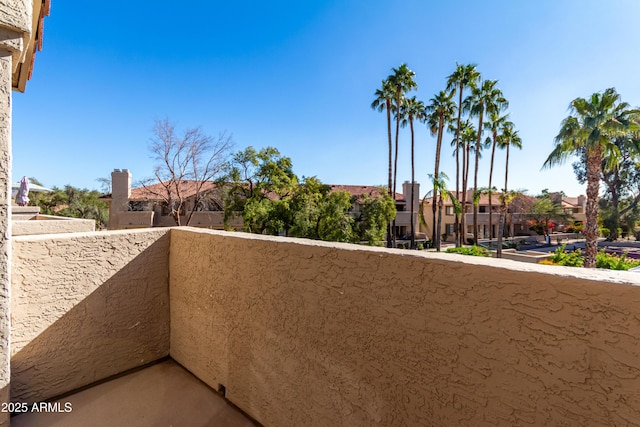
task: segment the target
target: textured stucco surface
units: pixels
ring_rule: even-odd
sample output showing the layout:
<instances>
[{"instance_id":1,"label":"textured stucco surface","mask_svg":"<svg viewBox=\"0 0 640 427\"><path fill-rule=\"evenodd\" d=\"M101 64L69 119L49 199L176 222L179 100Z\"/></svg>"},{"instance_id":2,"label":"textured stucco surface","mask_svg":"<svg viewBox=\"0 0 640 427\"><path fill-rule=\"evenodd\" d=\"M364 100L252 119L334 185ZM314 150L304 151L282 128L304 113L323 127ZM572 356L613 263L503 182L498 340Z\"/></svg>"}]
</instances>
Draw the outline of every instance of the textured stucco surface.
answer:
<instances>
[{"instance_id":1,"label":"textured stucco surface","mask_svg":"<svg viewBox=\"0 0 640 427\"><path fill-rule=\"evenodd\" d=\"M0 2L0 26L24 33L31 33L33 3L32 0L4 0Z\"/></svg>"},{"instance_id":2,"label":"textured stucco surface","mask_svg":"<svg viewBox=\"0 0 640 427\"><path fill-rule=\"evenodd\" d=\"M27 235L46 234L73 233L95 231L95 221L90 219L62 218L54 216L39 215L33 219L27 220L16 220L12 216L12 235L15 236Z\"/></svg>"},{"instance_id":3,"label":"textured stucco surface","mask_svg":"<svg viewBox=\"0 0 640 427\"><path fill-rule=\"evenodd\" d=\"M23 62L32 31L32 23L33 5L32 0L4 0L0 2L0 50L5 50L11 53L12 59L12 63L9 68L12 72L16 70L19 63ZM8 77L11 79L11 72Z\"/></svg>"},{"instance_id":4,"label":"textured stucco surface","mask_svg":"<svg viewBox=\"0 0 640 427\"><path fill-rule=\"evenodd\" d=\"M171 356L214 389L224 384L227 398L266 426L441 425L578 425L582 426L638 425L640 418L640 290L634 273L591 271L443 254L395 253L386 250L268 238L203 230L173 229L171 241Z\"/></svg>"},{"instance_id":5,"label":"textured stucco surface","mask_svg":"<svg viewBox=\"0 0 640 427\"><path fill-rule=\"evenodd\" d=\"M168 266L169 230L164 229L122 232L101 232L60 235L22 236L13 238L11 384L11 401L38 401L52 397L166 356L169 350L169 305Z\"/></svg>"},{"instance_id":6,"label":"textured stucco surface","mask_svg":"<svg viewBox=\"0 0 640 427\"><path fill-rule=\"evenodd\" d=\"M10 264L11 254L11 213L10 209L11 201L10 187L11 167L11 115L12 111L11 104L12 97L11 88L11 55L0 48L0 402L7 401L9 394L9 387L10 371L9 367L10 353L10 278L11 268ZM8 415L0 412L0 426L8 425ZM2 14L2 8L0 8L0 17Z\"/></svg>"}]
</instances>

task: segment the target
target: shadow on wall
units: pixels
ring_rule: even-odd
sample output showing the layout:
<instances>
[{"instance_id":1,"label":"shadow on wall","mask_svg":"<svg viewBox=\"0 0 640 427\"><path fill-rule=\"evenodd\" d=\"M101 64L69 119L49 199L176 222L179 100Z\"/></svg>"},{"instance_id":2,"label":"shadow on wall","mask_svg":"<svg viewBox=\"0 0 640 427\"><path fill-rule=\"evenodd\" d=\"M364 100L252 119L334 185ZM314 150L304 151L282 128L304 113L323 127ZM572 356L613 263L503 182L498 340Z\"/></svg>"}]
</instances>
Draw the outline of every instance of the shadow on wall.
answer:
<instances>
[{"instance_id":1,"label":"shadow on wall","mask_svg":"<svg viewBox=\"0 0 640 427\"><path fill-rule=\"evenodd\" d=\"M168 264L169 232L150 242L144 240L140 232L137 239L127 239L122 233L112 240L105 233L104 238L92 239L93 245L79 244L78 258L68 257L64 253L38 259L42 271L48 271L51 266L58 268L52 275L28 271L23 267L38 254L36 248L43 246L44 242L18 242L21 261L13 280L12 329L11 387L11 401L30 403L45 400L164 357L169 354L169 303ZM108 271L106 281L99 271L105 262L116 272ZM60 262L59 256L66 258L67 262Z\"/></svg>"}]
</instances>

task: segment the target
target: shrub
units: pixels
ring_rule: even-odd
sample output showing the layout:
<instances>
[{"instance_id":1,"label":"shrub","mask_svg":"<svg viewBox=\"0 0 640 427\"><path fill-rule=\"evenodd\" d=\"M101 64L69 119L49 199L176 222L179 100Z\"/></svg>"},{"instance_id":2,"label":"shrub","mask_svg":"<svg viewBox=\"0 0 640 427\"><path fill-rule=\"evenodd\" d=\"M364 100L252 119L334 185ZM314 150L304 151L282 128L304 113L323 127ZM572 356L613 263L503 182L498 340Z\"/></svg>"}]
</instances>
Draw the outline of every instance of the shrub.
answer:
<instances>
[{"instance_id":1,"label":"shrub","mask_svg":"<svg viewBox=\"0 0 640 427\"><path fill-rule=\"evenodd\" d=\"M599 228L601 229L599 230L601 235L606 238L609 237L610 233L610 230L608 228L604 227L603 228Z\"/></svg>"},{"instance_id":2,"label":"shrub","mask_svg":"<svg viewBox=\"0 0 640 427\"><path fill-rule=\"evenodd\" d=\"M570 266L579 267L583 265L584 261L584 257L580 249L574 250L576 251L565 252L566 244L564 244L556 249L553 255L548 259L552 264L566 266Z\"/></svg>"},{"instance_id":3,"label":"shrub","mask_svg":"<svg viewBox=\"0 0 640 427\"><path fill-rule=\"evenodd\" d=\"M596 267L601 268L613 270L628 270L637 266L640 265L640 261L628 259L626 253L619 256L611 254L607 254L604 250L598 252L596 259Z\"/></svg>"},{"instance_id":4,"label":"shrub","mask_svg":"<svg viewBox=\"0 0 640 427\"><path fill-rule=\"evenodd\" d=\"M490 257L491 255L488 249L477 246L469 246L471 247L449 248L446 251L446 253L456 253L464 255L479 256L486 257Z\"/></svg>"},{"instance_id":5,"label":"shrub","mask_svg":"<svg viewBox=\"0 0 640 427\"><path fill-rule=\"evenodd\" d=\"M629 270L629 269L640 265L640 261L632 260L627 258L626 254L619 255L607 254L604 250L600 250L596 256L596 268L615 270ZM541 264L569 266L576 267L581 267L584 262L584 257L582 251L579 249L572 252L565 252L566 245L562 245L561 247L557 248L553 255L549 258L540 262Z\"/></svg>"}]
</instances>

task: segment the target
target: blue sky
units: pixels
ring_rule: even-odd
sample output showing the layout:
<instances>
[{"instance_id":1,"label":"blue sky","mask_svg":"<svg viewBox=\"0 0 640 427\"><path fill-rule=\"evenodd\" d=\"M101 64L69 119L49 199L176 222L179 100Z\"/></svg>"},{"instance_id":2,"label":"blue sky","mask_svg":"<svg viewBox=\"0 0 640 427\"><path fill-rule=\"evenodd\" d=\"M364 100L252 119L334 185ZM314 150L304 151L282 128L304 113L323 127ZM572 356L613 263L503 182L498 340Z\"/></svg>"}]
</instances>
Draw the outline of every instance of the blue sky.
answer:
<instances>
[{"instance_id":1,"label":"blue sky","mask_svg":"<svg viewBox=\"0 0 640 427\"><path fill-rule=\"evenodd\" d=\"M445 86L446 78L458 63L476 63L484 78L497 80L510 105L509 112L523 140L523 150L511 154L509 186L537 194L544 188L573 195L585 192L574 177L571 165L540 171L571 100L613 86L631 106L640 105L640 80L637 76L640 4L633 0L491 1L342 0L247 2L189 1L187 7L176 7L174 1L136 2L116 0L102 2L52 1L51 16L45 20L44 49L37 55L34 72L25 94L13 94L13 177L16 182L24 175L36 177L46 185L100 188L96 178L108 177L114 168L130 168L134 181L152 175L153 165L148 148L154 119L167 117L182 128L200 126L212 136L224 130L232 134L237 148L274 146L293 160L294 170L299 176L316 176L326 183L384 185L387 174L386 117L370 108L374 93L393 68L405 61L415 73L419 88L414 94L425 103ZM416 180L425 184L434 164L435 140L424 126L416 126ZM398 181L410 179L409 132L402 132ZM442 169L451 177L450 187L455 186L455 165L448 145L443 152ZM504 180L504 152L498 152L494 174L499 188ZM488 154L480 166L480 185L488 184Z\"/></svg>"}]
</instances>

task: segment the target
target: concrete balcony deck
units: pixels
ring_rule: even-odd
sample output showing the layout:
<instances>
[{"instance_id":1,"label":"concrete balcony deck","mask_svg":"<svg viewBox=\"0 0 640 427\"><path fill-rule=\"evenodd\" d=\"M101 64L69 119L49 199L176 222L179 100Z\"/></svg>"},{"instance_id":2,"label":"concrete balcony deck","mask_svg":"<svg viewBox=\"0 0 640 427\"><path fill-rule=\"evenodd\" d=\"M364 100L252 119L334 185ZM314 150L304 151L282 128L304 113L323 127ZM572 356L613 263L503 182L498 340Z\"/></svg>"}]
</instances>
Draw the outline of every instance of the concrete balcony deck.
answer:
<instances>
[{"instance_id":1,"label":"concrete balcony deck","mask_svg":"<svg viewBox=\"0 0 640 427\"><path fill-rule=\"evenodd\" d=\"M205 384L172 360L167 360L149 367L97 385L51 402L59 408L62 412L32 412L14 416L11 420L11 426L16 427L50 426L71 427L112 427L117 426L140 427L158 426L221 427L253 427L257 425Z\"/></svg>"}]
</instances>

